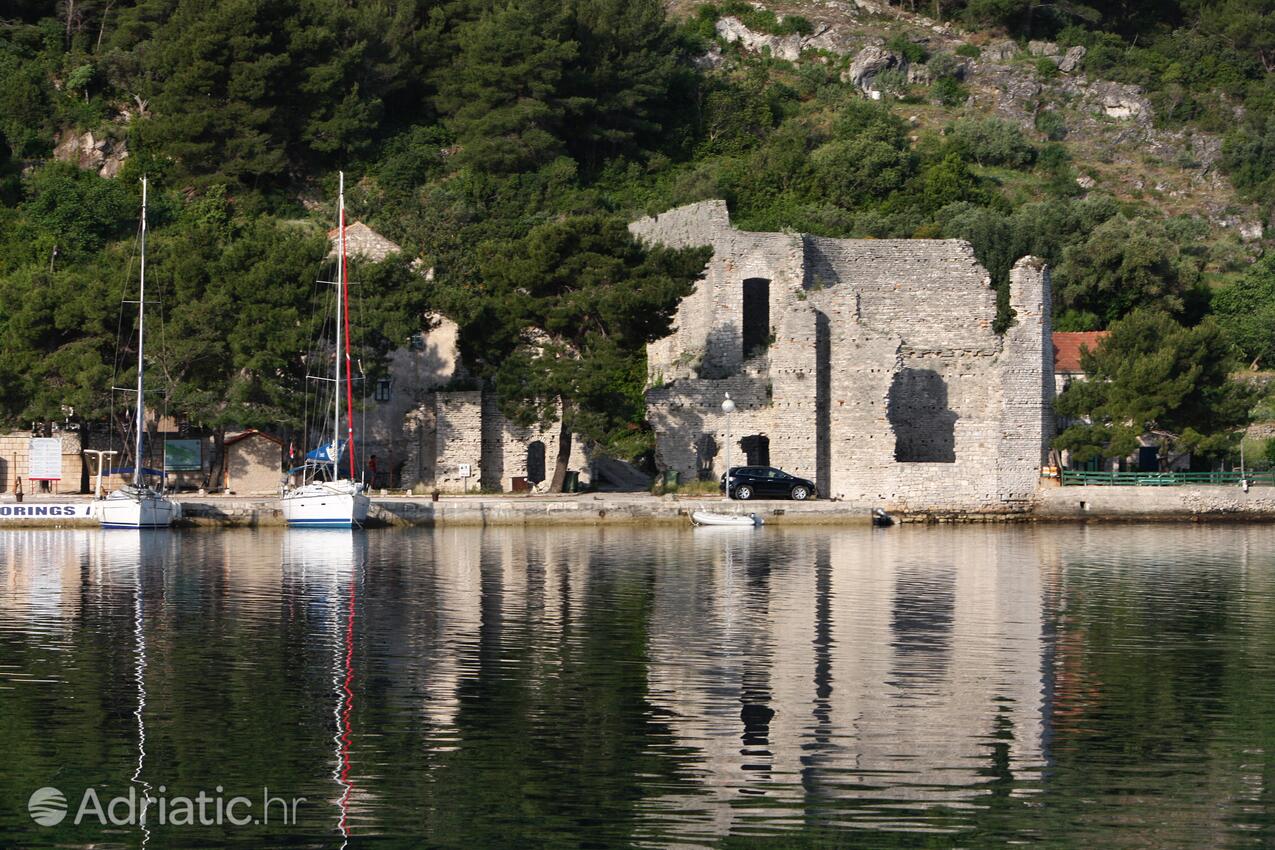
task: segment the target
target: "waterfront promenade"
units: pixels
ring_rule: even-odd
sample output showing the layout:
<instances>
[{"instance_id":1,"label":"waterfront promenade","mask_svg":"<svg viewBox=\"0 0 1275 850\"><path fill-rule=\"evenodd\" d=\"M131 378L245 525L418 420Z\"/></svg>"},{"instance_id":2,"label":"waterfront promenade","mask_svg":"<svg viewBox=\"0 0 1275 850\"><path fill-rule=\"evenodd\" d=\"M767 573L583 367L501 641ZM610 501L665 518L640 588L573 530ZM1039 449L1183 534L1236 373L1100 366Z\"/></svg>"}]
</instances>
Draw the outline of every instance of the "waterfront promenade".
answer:
<instances>
[{"instance_id":1,"label":"waterfront promenade","mask_svg":"<svg viewBox=\"0 0 1275 850\"><path fill-rule=\"evenodd\" d=\"M683 497L634 494L486 495L439 497L399 495L374 496L369 524L388 526L654 525L688 523L691 511L706 510L739 514L757 513L770 525L842 525L867 524L873 507L886 507L899 522L1011 522L1034 521L1075 522L1126 521L1275 521L1275 487L1254 487L1246 492L1236 485L1167 487L1109 486L1043 487L1032 504L1009 506L1002 512L911 512L895 504L818 500L803 502L760 500L742 502L707 496ZM258 527L284 524L277 498L193 494L181 497L186 525L216 527ZM77 495L43 496L30 496L20 505L8 499L0 503L0 527L55 527L96 526L90 518L61 516L51 506L86 505L90 497ZM36 516L33 508L48 505L51 511Z\"/></svg>"}]
</instances>

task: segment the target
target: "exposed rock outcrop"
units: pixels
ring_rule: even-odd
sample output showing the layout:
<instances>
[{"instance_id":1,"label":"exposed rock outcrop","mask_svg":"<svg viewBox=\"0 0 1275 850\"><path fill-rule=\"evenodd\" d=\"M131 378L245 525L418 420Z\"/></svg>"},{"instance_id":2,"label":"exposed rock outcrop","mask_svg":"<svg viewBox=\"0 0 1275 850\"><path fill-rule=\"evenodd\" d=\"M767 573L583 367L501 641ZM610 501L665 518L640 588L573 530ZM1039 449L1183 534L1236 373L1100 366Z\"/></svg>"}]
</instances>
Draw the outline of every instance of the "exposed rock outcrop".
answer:
<instances>
[{"instance_id":1,"label":"exposed rock outcrop","mask_svg":"<svg viewBox=\"0 0 1275 850\"><path fill-rule=\"evenodd\" d=\"M866 47L857 54L849 67L842 75L843 81L853 84L864 92L875 90L874 81L884 71L897 69L906 73L908 64L903 58L883 47L873 45Z\"/></svg>"},{"instance_id":2,"label":"exposed rock outcrop","mask_svg":"<svg viewBox=\"0 0 1275 850\"><path fill-rule=\"evenodd\" d=\"M70 131L65 131L58 136L53 155L56 160L74 164L82 169L95 171L102 177L111 178L116 175L129 155L125 141L106 138L97 138L91 130L80 135Z\"/></svg>"},{"instance_id":3,"label":"exposed rock outcrop","mask_svg":"<svg viewBox=\"0 0 1275 850\"><path fill-rule=\"evenodd\" d=\"M1084 98L1090 106L1101 111L1110 118L1133 121L1140 124L1150 125L1152 116L1152 107L1139 86L1105 81L1095 81L1085 86Z\"/></svg>"},{"instance_id":4,"label":"exposed rock outcrop","mask_svg":"<svg viewBox=\"0 0 1275 850\"><path fill-rule=\"evenodd\" d=\"M750 29L734 16L727 16L718 20L715 26L717 34L729 43L738 43L747 50L760 52L764 49L768 49L772 56L789 61L795 61L800 58L802 47L802 37L796 34L781 36L759 33Z\"/></svg>"},{"instance_id":5,"label":"exposed rock outcrop","mask_svg":"<svg viewBox=\"0 0 1275 850\"><path fill-rule=\"evenodd\" d=\"M1085 46L1077 45L1068 49L1059 62L1058 68L1065 73L1073 73L1079 68L1080 64L1087 52Z\"/></svg>"},{"instance_id":6,"label":"exposed rock outcrop","mask_svg":"<svg viewBox=\"0 0 1275 850\"><path fill-rule=\"evenodd\" d=\"M988 46L982 49L980 59L993 64L1002 64L1012 59L1021 52L1019 45L1013 41L1005 40Z\"/></svg>"}]
</instances>

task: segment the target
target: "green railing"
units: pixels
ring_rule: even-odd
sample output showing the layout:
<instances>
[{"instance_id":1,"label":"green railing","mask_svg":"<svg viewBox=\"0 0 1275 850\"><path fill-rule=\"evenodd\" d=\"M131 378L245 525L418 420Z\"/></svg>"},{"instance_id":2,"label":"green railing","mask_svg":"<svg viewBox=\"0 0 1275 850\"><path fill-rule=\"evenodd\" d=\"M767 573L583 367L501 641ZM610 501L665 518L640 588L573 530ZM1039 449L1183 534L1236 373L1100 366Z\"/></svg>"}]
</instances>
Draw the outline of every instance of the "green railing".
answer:
<instances>
[{"instance_id":1,"label":"green railing","mask_svg":"<svg viewBox=\"0 0 1275 850\"><path fill-rule=\"evenodd\" d=\"M1061 470L1061 484L1066 485L1178 486L1191 485L1226 485L1239 486L1245 478L1253 486L1275 486L1275 471L1254 472L1250 471L1241 472L1237 470L1212 472L1118 472Z\"/></svg>"}]
</instances>

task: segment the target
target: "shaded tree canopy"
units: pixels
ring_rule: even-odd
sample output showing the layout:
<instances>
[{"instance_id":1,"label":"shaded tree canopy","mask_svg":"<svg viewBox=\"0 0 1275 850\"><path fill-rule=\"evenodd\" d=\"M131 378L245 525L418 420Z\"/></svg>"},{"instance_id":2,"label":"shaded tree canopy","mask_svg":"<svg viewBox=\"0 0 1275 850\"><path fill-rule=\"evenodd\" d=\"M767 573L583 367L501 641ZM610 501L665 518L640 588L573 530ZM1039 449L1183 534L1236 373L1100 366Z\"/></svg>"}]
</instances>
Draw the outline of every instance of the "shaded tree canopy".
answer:
<instances>
[{"instance_id":1,"label":"shaded tree canopy","mask_svg":"<svg viewBox=\"0 0 1275 850\"><path fill-rule=\"evenodd\" d=\"M1097 457L1123 457L1136 451L1139 436L1150 432L1160 438L1168 452L1194 452L1206 456L1226 455L1238 441L1238 429L1247 424L1254 397L1252 389L1229 378L1236 364L1231 345L1217 324L1210 318L1193 327L1184 327L1163 312L1141 308L1111 325L1110 333L1095 350L1082 351L1082 367L1087 380L1072 382L1056 400L1057 412L1080 420L1063 431L1054 441L1054 448L1070 450L1074 458L1082 461Z\"/></svg>"}]
</instances>

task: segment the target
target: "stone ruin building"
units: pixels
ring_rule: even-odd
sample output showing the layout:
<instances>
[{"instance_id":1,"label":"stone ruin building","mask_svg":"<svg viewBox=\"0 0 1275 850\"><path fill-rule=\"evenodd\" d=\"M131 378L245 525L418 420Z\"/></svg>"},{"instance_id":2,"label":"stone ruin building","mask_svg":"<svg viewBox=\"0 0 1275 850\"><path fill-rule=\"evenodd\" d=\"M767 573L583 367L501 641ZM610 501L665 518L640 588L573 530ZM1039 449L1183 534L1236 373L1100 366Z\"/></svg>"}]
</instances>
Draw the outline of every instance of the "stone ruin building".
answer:
<instances>
[{"instance_id":1,"label":"stone ruin building","mask_svg":"<svg viewBox=\"0 0 1275 850\"><path fill-rule=\"evenodd\" d=\"M727 391L738 407L731 421L731 465L773 465L816 482L820 496L897 510L1002 513L1027 509L1036 492L1054 422L1049 269L1029 256L1013 266L1009 301L1017 317L1007 333L995 333L996 297L988 274L965 241L836 239L797 234L744 232L733 228L724 201L705 201L632 223L631 229L640 239L673 247L711 246L715 253L697 287L678 307L673 334L648 346L647 414L657 437L657 463L688 478L717 478L725 469L726 422L720 406Z\"/></svg>"},{"instance_id":2,"label":"stone ruin building","mask_svg":"<svg viewBox=\"0 0 1275 850\"><path fill-rule=\"evenodd\" d=\"M495 395L475 389L459 359L457 325L445 317L433 314L422 317L421 331L389 356L387 374L365 389L367 405L360 413L364 419L364 458L376 453L378 460L377 486L398 486L447 492L509 491L515 488L515 479L524 479L531 488L551 477L557 454L559 427L519 427L500 413ZM346 227L347 252L351 256L378 262L401 251L401 247L357 220ZM579 440L574 440L570 468L581 472L580 481L588 482L588 466ZM337 256L339 232L334 229L328 232L333 257ZM428 280L433 278L432 269L417 268Z\"/></svg>"}]
</instances>

